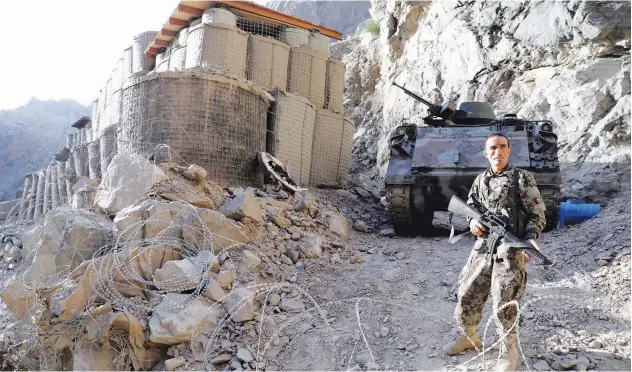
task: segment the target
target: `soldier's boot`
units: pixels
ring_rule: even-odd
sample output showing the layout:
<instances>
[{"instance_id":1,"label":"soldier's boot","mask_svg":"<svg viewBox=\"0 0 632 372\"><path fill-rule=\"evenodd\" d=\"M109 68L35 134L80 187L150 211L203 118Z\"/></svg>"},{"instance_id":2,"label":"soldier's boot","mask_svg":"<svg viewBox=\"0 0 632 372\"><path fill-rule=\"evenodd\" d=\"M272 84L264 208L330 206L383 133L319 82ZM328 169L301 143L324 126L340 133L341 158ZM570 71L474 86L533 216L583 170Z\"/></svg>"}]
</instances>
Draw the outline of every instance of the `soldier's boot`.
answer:
<instances>
[{"instance_id":1,"label":"soldier's boot","mask_svg":"<svg viewBox=\"0 0 632 372\"><path fill-rule=\"evenodd\" d=\"M510 334L506 336L505 341L501 344L500 357L496 365L495 370L497 372L501 372L516 371L520 356L517 346L516 338L516 334Z\"/></svg>"},{"instance_id":2,"label":"soldier's boot","mask_svg":"<svg viewBox=\"0 0 632 372\"><path fill-rule=\"evenodd\" d=\"M476 333L476 326L471 326L466 328L465 335L461 335L451 342L446 345L443 350L447 355L456 355L466 350L478 348L479 350L481 347L481 342L479 338Z\"/></svg>"}]
</instances>

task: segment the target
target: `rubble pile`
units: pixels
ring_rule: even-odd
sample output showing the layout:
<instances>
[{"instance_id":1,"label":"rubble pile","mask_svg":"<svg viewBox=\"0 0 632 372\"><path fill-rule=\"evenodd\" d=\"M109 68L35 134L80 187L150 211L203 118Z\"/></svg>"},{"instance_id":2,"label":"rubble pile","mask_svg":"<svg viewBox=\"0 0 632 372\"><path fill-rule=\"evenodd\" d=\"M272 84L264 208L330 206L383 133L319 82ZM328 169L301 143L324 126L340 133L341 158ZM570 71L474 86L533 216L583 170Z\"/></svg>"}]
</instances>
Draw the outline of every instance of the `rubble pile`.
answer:
<instances>
[{"instance_id":1,"label":"rubble pile","mask_svg":"<svg viewBox=\"0 0 632 372\"><path fill-rule=\"evenodd\" d=\"M263 188L223 188L206 179L206 170L196 165L183 167L173 163L154 164L138 155L119 153L113 159L88 204L91 210L62 207L51 210L41 222L4 239L2 302L8 307L1 324L5 337L3 345L13 345L13 350L2 349L4 367L44 369L71 369L108 370L161 368L166 369L266 369L265 360L279 352L289 337L279 329L297 313L314 306L304 292L294 285L299 275L333 263L342 263L352 222L344 215L365 219L368 232L380 222L368 211L335 206L318 200L314 193L303 191L292 195L280 188L269 185ZM359 187L353 191L337 190L341 204L368 196L377 205L377 196ZM18 328L26 331L19 333L8 331Z\"/></svg>"},{"instance_id":2,"label":"rubble pile","mask_svg":"<svg viewBox=\"0 0 632 372\"><path fill-rule=\"evenodd\" d=\"M596 266L617 265L622 257L630 254L630 234L631 234L629 217L631 213L630 204L630 193L621 193L610 201L606 207L597 215L589 220L578 225L570 226L552 231L549 237L544 238L543 243L547 244L547 240L561 241L557 248L550 254L564 260L565 266L573 266L583 270L594 270ZM607 226L607 231L603 229Z\"/></svg>"}]
</instances>

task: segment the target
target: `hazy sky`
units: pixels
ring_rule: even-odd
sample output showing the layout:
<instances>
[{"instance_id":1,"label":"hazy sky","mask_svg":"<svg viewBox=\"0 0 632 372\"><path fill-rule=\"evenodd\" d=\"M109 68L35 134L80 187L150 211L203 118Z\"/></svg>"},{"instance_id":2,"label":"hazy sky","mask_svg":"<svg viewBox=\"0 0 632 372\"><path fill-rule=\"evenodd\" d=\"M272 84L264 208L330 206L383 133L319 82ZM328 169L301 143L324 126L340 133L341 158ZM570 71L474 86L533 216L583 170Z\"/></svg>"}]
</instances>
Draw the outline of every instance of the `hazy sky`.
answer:
<instances>
[{"instance_id":1,"label":"hazy sky","mask_svg":"<svg viewBox=\"0 0 632 372\"><path fill-rule=\"evenodd\" d=\"M131 45L133 36L147 30L159 30L180 1L173 0L0 0L0 33L5 39L0 56L0 109L10 109L23 105L32 97L43 100L69 98L87 105L95 98L127 46ZM266 1L258 0L262 5Z\"/></svg>"}]
</instances>

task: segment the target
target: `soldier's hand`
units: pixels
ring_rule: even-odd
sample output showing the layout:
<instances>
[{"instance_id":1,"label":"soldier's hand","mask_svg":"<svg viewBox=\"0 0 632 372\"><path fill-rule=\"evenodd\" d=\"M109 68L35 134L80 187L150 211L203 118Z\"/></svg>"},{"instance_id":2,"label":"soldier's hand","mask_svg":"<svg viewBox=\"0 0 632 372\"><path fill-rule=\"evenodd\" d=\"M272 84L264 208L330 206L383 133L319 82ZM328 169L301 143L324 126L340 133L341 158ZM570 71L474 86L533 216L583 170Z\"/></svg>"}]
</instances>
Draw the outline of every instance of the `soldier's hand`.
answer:
<instances>
[{"instance_id":1,"label":"soldier's hand","mask_svg":"<svg viewBox=\"0 0 632 372\"><path fill-rule=\"evenodd\" d=\"M532 248L534 248L539 251L541 250L539 245L536 240L532 239L530 239L526 241L534 247ZM527 261L529 261L532 257L531 255L523 251L523 252L526 257Z\"/></svg>"},{"instance_id":2,"label":"soldier's hand","mask_svg":"<svg viewBox=\"0 0 632 372\"><path fill-rule=\"evenodd\" d=\"M470 220L470 229L473 234L477 236L482 236L485 232L485 226L484 226L479 222L475 219Z\"/></svg>"}]
</instances>

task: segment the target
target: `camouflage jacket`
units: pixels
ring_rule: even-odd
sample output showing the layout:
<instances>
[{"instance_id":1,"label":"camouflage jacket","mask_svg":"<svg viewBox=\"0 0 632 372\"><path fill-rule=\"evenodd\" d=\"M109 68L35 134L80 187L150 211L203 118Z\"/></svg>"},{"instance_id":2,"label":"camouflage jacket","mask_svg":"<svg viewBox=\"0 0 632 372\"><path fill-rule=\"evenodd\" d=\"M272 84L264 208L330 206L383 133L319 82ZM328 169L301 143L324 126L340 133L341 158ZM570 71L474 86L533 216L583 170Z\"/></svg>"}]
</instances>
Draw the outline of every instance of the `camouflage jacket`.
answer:
<instances>
[{"instance_id":1,"label":"camouflage jacket","mask_svg":"<svg viewBox=\"0 0 632 372\"><path fill-rule=\"evenodd\" d=\"M508 164L503 170L496 174L489 168L476 177L468 196L468 204L473 204L473 195L487 208L491 211L512 216L513 213L517 213L523 224L523 235L525 239L537 239L544 228L546 223L544 212L546 209L533 175L528 171L516 168ZM518 190L515 194L512 185L515 171L519 171L518 178ZM517 194L519 201L513 200Z\"/></svg>"}]
</instances>

